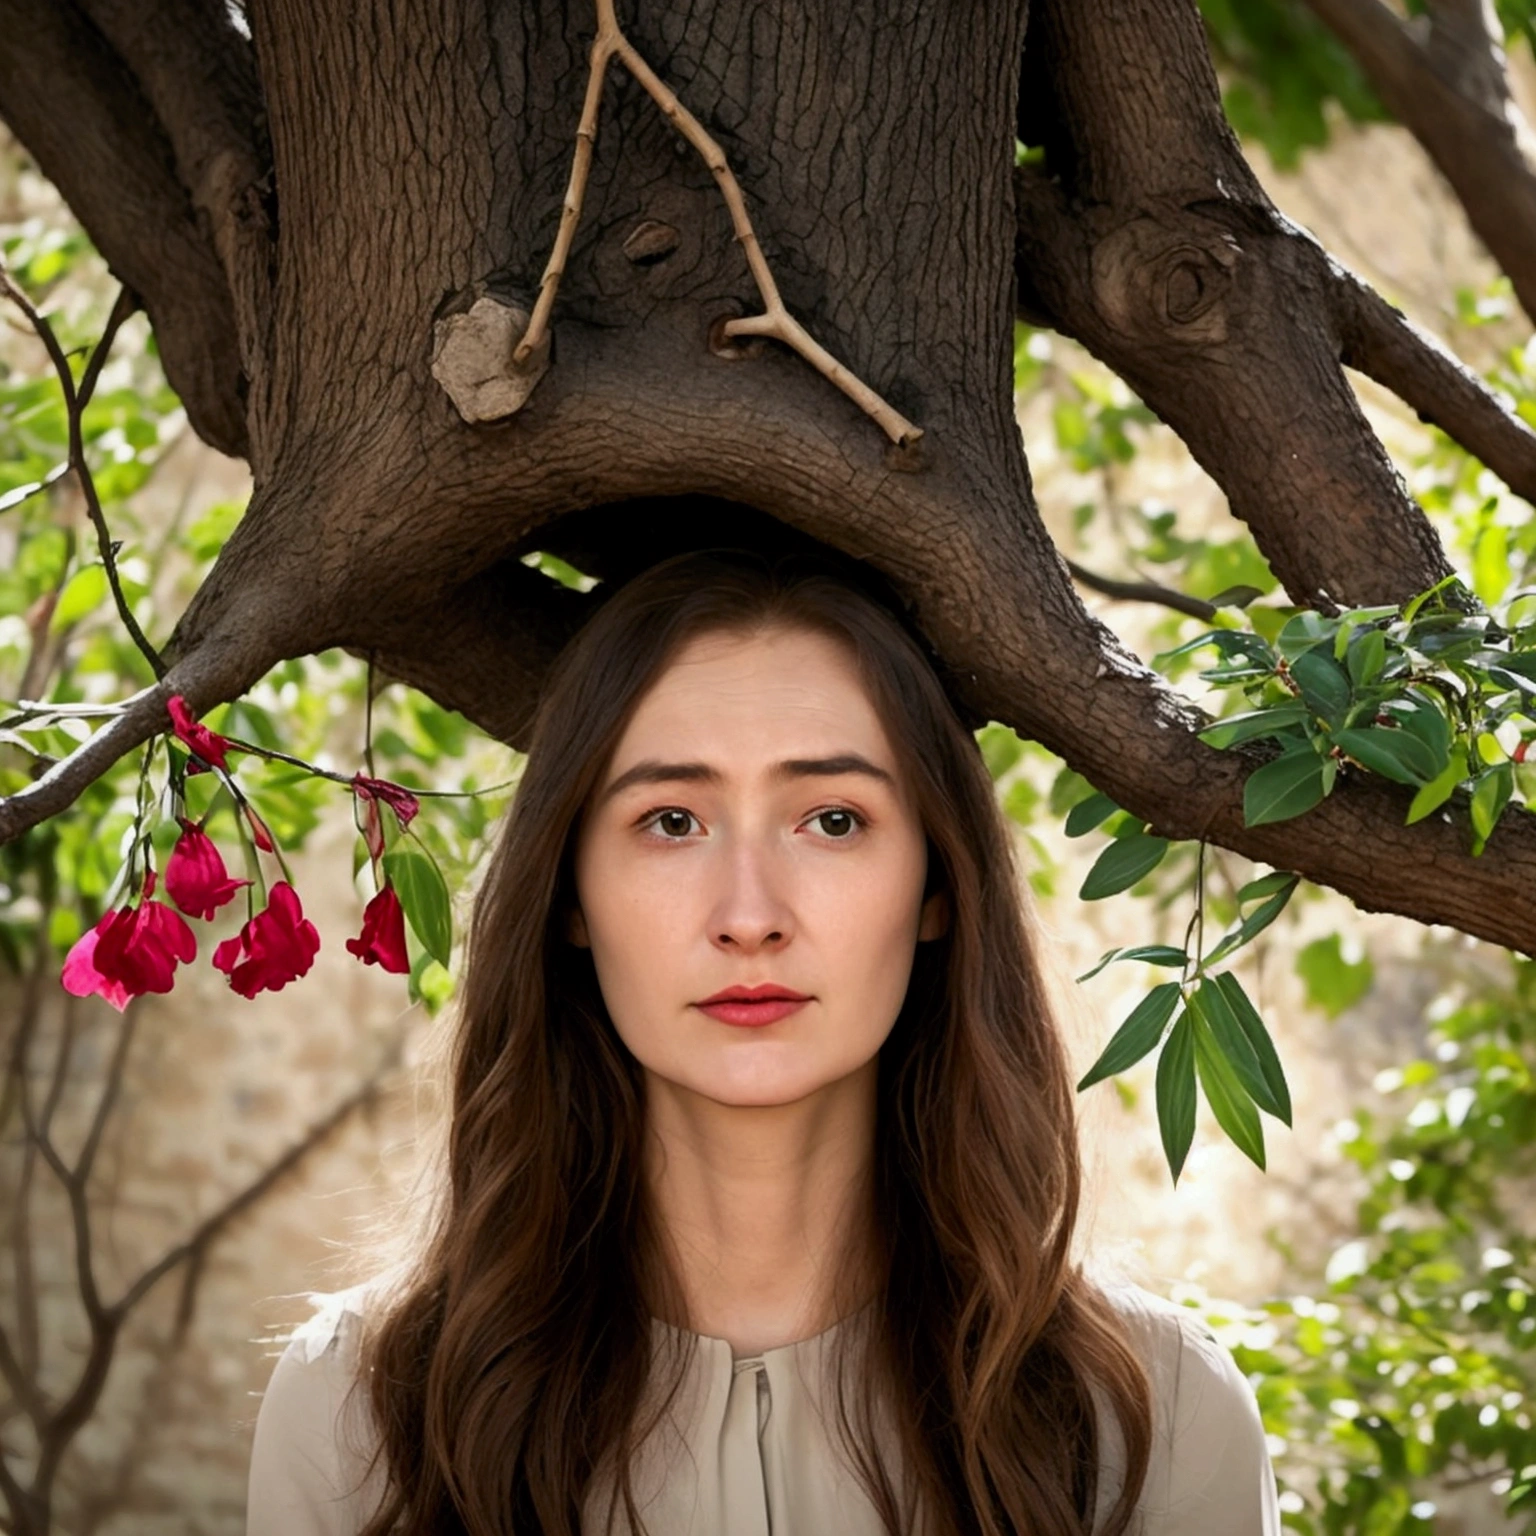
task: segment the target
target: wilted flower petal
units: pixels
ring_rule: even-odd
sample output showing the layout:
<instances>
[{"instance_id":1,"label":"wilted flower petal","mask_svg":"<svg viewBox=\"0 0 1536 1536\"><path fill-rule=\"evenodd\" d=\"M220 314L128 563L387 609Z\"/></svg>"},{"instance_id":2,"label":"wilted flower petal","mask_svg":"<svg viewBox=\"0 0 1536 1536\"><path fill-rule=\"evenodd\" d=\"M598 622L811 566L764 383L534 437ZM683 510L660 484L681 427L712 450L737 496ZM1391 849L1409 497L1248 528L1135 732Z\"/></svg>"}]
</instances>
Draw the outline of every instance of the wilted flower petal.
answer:
<instances>
[{"instance_id":1,"label":"wilted flower petal","mask_svg":"<svg viewBox=\"0 0 1536 1536\"><path fill-rule=\"evenodd\" d=\"M182 917L165 904L151 899L156 885L152 870L147 874L142 898L138 906L110 911L74 945L66 958L61 978L66 989L78 997L98 993L121 1012L131 998L149 992L161 994L171 991L177 964L191 961L196 955L196 938Z\"/></svg>"},{"instance_id":2,"label":"wilted flower petal","mask_svg":"<svg viewBox=\"0 0 1536 1536\"><path fill-rule=\"evenodd\" d=\"M212 767L227 769L226 754L232 748L232 742L197 722L191 715L182 696L178 694L170 697L166 706L173 723L175 736L194 754Z\"/></svg>"},{"instance_id":3,"label":"wilted flower petal","mask_svg":"<svg viewBox=\"0 0 1536 1536\"><path fill-rule=\"evenodd\" d=\"M367 964L378 963L383 970L400 974L408 974L410 967L407 957L403 909L392 885L386 883L369 902L365 908L361 936L346 941L346 949Z\"/></svg>"},{"instance_id":4,"label":"wilted flower petal","mask_svg":"<svg viewBox=\"0 0 1536 1536\"><path fill-rule=\"evenodd\" d=\"M262 990L277 990L307 973L320 946L319 935L312 922L304 918L298 895L286 881L272 885L268 906L248 921L237 936L218 944L213 956L213 966L229 975L232 990L250 999Z\"/></svg>"},{"instance_id":5,"label":"wilted flower petal","mask_svg":"<svg viewBox=\"0 0 1536 1536\"><path fill-rule=\"evenodd\" d=\"M172 852L165 869L165 884L167 891L184 913L203 919L211 919L217 910L232 900L238 890L250 884L249 880L231 878L216 846L198 826L182 820L183 832Z\"/></svg>"}]
</instances>

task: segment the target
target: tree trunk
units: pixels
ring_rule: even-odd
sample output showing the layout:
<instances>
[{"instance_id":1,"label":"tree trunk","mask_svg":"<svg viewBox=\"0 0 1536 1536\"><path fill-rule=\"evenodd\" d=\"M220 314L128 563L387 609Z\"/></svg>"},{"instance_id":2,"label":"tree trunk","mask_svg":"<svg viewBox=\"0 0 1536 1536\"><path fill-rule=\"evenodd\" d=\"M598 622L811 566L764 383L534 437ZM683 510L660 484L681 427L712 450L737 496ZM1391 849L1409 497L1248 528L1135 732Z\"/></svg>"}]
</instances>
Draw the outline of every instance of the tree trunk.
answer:
<instances>
[{"instance_id":1,"label":"tree trunk","mask_svg":"<svg viewBox=\"0 0 1536 1536\"><path fill-rule=\"evenodd\" d=\"M615 581L672 549L739 538L811 538L872 562L898 586L972 720L998 718L1045 743L1130 809L1172 835L1203 836L1334 885L1357 900L1530 949L1536 939L1536 829L1514 817L1477 861L1458 817L1403 827L1404 796L1356 775L1313 813L1279 828L1244 828L1241 784L1256 758L1203 747L1196 713L1086 614L1038 516L1012 407L1011 340L1017 297L1108 359L1179 432L1224 488L1296 600L1320 605L1403 600L1449 571L1443 552L1354 403L1340 363L1366 367L1469 443L1526 495L1536 493L1536 439L1479 385L1273 213L1225 125L1193 0L1037 0L1031 10L1000 0L717 3L627 0L617 19L656 86L622 58L607 70L589 173L551 316L548 354L530 344L582 122L598 15L583 4L251 0L249 44L216 0L0 0L0 107L150 311L166 352L241 360L176 378L200 432L248 452L256 483L250 509L176 630L166 679L68 761L0 808L0 838L61 809L111 759L165 725L164 697L179 690L200 710L242 691L279 659L337 645L375 653L383 666L513 742L523 741L544 666L593 606L520 563L541 547ZM791 314L834 360L820 363L731 325L764 310L758 248ZM668 92L695 116L741 188L747 237L721 194L731 177L680 136ZM86 102L56 120L27 84L45 45L56 76L48 99ZM161 270L148 230L201 252L202 269ZM1016 122L1048 150L1044 174L1013 173ZM103 127L143 111L141 143ZM849 395L856 382L884 402L882 419ZM885 428L895 412L922 435Z\"/></svg>"}]
</instances>

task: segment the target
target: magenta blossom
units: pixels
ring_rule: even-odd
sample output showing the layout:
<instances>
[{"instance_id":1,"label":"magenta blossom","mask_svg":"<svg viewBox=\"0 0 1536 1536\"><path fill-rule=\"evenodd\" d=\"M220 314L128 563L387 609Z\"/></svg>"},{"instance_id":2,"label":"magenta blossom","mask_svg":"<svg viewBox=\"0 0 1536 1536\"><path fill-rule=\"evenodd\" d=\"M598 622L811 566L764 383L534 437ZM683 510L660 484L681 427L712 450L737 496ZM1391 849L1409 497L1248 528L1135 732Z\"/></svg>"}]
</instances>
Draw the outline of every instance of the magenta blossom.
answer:
<instances>
[{"instance_id":1,"label":"magenta blossom","mask_svg":"<svg viewBox=\"0 0 1536 1536\"><path fill-rule=\"evenodd\" d=\"M151 899L155 888L155 875L152 869L146 875L142 898L137 906L111 910L74 944L65 959L61 979L66 990L77 996L99 995L121 1012L132 998L148 992L163 994L172 990L177 962L190 962L196 955L196 941L191 929L180 915L165 904Z\"/></svg>"},{"instance_id":2,"label":"magenta blossom","mask_svg":"<svg viewBox=\"0 0 1536 1536\"><path fill-rule=\"evenodd\" d=\"M217 910L232 900L238 890L250 884L249 880L231 878L216 846L198 826L182 820L183 832L173 849L165 870L165 889L183 912L192 917L211 919Z\"/></svg>"},{"instance_id":3,"label":"magenta blossom","mask_svg":"<svg viewBox=\"0 0 1536 1536\"><path fill-rule=\"evenodd\" d=\"M313 923L304 918L298 895L288 883L280 881L271 886L268 906L244 924L239 934L216 946L212 964L229 976L231 988L240 995L251 999L261 990L277 990L308 973L321 942Z\"/></svg>"},{"instance_id":4,"label":"magenta blossom","mask_svg":"<svg viewBox=\"0 0 1536 1536\"><path fill-rule=\"evenodd\" d=\"M215 733L192 717L182 696L178 694L168 698L166 707L173 723L174 734L198 759L212 767L227 770L226 753L234 747L228 739ZM189 764L189 772L200 771L197 763Z\"/></svg>"},{"instance_id":5,"label":"magenta blossom","mask_svg":"<svg viewBox=\"0 0 1536 1536\"><path fill-rule=\"evenodd\" d=\"M384 971L407 974L410 968L407 956L403 910L394 888L387 882L365 906L362 931L359 937L346 940L346 949L366 964L379 964Z\"/></svg>"}]
</instances>

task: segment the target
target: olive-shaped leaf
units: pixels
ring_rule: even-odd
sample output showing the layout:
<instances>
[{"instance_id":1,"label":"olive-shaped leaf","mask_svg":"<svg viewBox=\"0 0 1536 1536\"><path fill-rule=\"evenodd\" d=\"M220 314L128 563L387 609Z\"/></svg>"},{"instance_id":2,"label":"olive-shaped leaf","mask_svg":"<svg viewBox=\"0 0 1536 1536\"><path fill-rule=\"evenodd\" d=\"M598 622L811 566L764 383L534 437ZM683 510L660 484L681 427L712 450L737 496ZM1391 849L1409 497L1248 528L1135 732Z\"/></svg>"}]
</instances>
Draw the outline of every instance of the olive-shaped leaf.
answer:
<instances>
[{"instance_id":1,"label":"olive-shaped leaf","mask_svg":"<svg viewBox=\"0 0 1536 1536\"><path fill-rule=\"evenodd\" d=\"M1466 753L1459 747L1452 753L1445 769L1431 781L1419 789L1412 802L1406 820L1406 824L1413 824L1435 811L1449 799L1467 776L1468 768Z\"/></svg>"},{"instance_id":2,"label":"olive-shaped leaf","mask_svg":"<svg viewBox=\"0 0 1536 1536\"><path fill-rule=\"evenodd\" d=\"M1099 826L1119 808L1109 796L1097 792L1072 807L1066 818L1064 826L1065 835L1071 838L1079 837Z\"/></svg>"},{"instance_id":3,"label":"olive-shaped leaf","mask_svg":"<svg viewBox=\"0 0 1536 1536\"><path fill-rule=\"evenodd\" d=\"M1136 1006L1117 1030L1102 1054L1076 1086L1079 1093L1105 1078L1126 1070L1150 1052L1162 1038L1163 1031L1180 1000L1180 984L1169 981L1153 988Z\"/></svg>"},{"instance_id":4,"label":"olive-shaped leaf","mask_svg":"<svg viewBox=\"0 0 1536 1536\"><path fill-rule=\"evenodd\" d=\"M1348 711L1352 696L1349 676L1323 647L1317 647L1298 656L1291 664L1291 675L1301 690L1303 700L1314 713L1331 724L1341 723Z\"/></svg>"},{"instance_id":5,"label":"olive-shaped leaf","mask_svg":"<svg viewBox=\"0 0 1536 1536\"><path fill-rule=\"evenodd\" d=\"M1267 1085L1277 1108L1272 1112L1289 1127L1292 1123L1292 1103L1282 1064L1267 1028L1248 996L1240 980L1233 972L1223 972L1212 979L1223 995L1257 1056Z\"/></svg>"},{"instance_id":6,"label":"olive-shaped leaf","mask_svg":"<svg viewBox=\"0 0 1536 1536\"><path fill-rule=\"evenodd\" d=\"M1239 1022L1225 994L1212 976L1206 976L1191 995L1190 1006L1207 1026L1247 1095L1263 1110L1283 1120L1280 1103L1274 1095L1252 1043Z\"/></svg>"},{"instance_id":7,"label":"olive-shaped leaf","mask_svg":"<svg viewBox=\"0 0 1536 1536\"><path fill-rule=\"evenodd\" d=\"M1307 716L1306 708L1297 701L1268 708L1244 712L1214 722L1198 732L1201 740L1218 749L1226 749L1244 742L1279 734L1303 724Z\"/></svg>"},{"instance_id":8,"label":"olive-shaped leaf","mask_svg":"<svg viewBox=\"0 0 1536 1536\"><path fill-rule=\"evenodd\" d=\"M1380 726L1339 730L1333 737L1335 744L1351 757L1373 772L1396 782L1418 786L1433 780L1439 770L1431 751L1417 735L1405 729Z\"/></svg>"},{"instance_id":9,"label":"olive-shaped leaf","mask_svg":"<svg viewBox=\"0 0 1536 1536\"><path fill-rule=\"evenodd\" d=\"M1077 982L1081 983L1095 976L1112 963L1135 960L1158 966L1182 966L1187 964L1188 956L1184 949L1166 945L1147 945L1125 948L1117 948L1107 951L1091 969L1076 978Z\"/></svg>"},{"instance_id":10,"label":"olive-shaped leaf","mask_svg":"<svg viewBox=\"0 0 1536 1536\"><path fill-rule=\"evenodd\" d=\"M452 913L448 889L436 862L422 849L403 845L391 850L384 857L385 871L398 893L405 917L428 953L445 967L450 963L452 947Z\"/></svg>"},{"instance_id":11,"label":"olive-shaped leaf","mask_svg":"<svg viewBox=\"0 0 1536 1536\"><path fill-rule=\"evenodd\" d=\"M1171 1175L1176 1186L1192 1141L1195 1123L1196 1081L1191 1017L1186 1011L1174 1023L1159 1058L1156 1077L1156 1101L1161 1137Z\"/></svg>"},{"instance_id":12,"label":"olive-shaped leaf","mask_svg":"<svg viewBox=\"0 0 1536 1536\"><path fill-rule=\"evenodd\" d=\"M1319 803L1325 793L1323 779L1324 761L1309 747L1299 747L1256 769L1249 775L1244 788L1244 816L1246 825L1253 826L1290 819L1303 813Z\"/></svg>"},{"instance_id":13,"label":"olive-shaped leaf","mask_svg":"<svg viewBox=\"0 0 1536 1536\"><path fill-rule=\"evenodd\" d=\"M1101 852L1084 881L1079 893L1082 900L1096 900L1127 890L1158 865L1166 854L1169 844L1167 839L1140 833L1133 833L1111 841Z\"/></svg>"},{"instance_id":14,"label":"olive-shaped leaf","mask_svg":"<svg viewBox=\"0 0 1536 1536\"><path fill-rule=\"evenodd\" d=\"M1209 1026L1200 1013L1185 1016L1192 1019L1195 1058L1200 1084L1219 1124L1236 1145L1262 1170L1265 1166L1265 1152L1262 1125L1256 1108L1222 1050Z\"/></svg>"}]
</instances>

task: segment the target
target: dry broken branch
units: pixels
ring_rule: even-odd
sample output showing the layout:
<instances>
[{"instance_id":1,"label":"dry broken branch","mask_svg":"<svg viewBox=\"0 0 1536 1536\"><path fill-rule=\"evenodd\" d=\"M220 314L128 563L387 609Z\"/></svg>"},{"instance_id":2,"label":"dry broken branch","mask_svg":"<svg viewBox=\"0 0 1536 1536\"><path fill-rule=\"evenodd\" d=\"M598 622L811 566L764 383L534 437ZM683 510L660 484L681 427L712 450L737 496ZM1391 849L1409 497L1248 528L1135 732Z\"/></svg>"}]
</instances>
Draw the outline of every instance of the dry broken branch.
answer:
<instances>
[{"instance_id":1,"label":"dry broken branch","mask_svg":"<svg viewBox=\"0 0 1536 1536\"><path fill-rule=\"evenodd\" d=\"M613 0L597 0L598 30L592 46L589 78L560 225L527 329L512 355L513 370L537 366L541 348L547 346L547 332L554 300L579 220L596 136L604 81L609 63L616 58L625 66L686 141L696 149L717 181L764 305L764 314L728 320L721 329L724 337L769 337L790 347L860 406L900 448L916 441L923 433L821 346L786 309L747 212L742 191L721 148L651 68L624 35L618 23Z\"/></svg>"}]
</instances>

